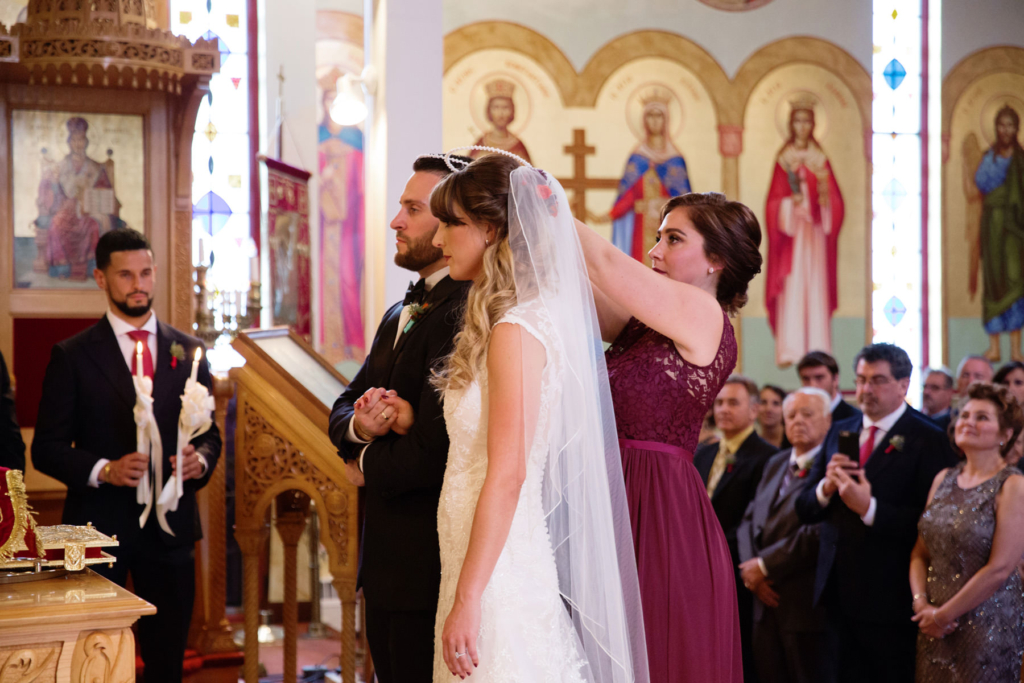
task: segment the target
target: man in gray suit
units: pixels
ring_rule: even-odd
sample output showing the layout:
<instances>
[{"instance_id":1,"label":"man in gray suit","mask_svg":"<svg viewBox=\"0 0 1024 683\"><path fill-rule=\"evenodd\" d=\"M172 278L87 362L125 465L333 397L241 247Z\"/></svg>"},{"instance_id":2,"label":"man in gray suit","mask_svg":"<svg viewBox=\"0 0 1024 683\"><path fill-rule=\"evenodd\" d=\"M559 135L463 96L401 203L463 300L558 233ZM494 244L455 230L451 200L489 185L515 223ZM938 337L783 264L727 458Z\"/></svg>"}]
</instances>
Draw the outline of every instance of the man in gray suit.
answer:
<instances>
[{"instance_id":1,"label":"man in gray suit","mask_svg":"<svg viewBox=\"0 0 1024 683\"><path fill-rule=\"evenodd\" d=\"M815 458L821 449L831 423L831 398L822 389L804 387L786 396L783 407L786 434L793 447L775 454L766 465L760 483L737 532L741 578L747 589L754 593L752 649L760 683L832 683L836 678L834 641L827 628L823 606L813 606L813 598L819 541L819 525L802 525L795 510L795 503Z\"/></svg>"}]
</instances>

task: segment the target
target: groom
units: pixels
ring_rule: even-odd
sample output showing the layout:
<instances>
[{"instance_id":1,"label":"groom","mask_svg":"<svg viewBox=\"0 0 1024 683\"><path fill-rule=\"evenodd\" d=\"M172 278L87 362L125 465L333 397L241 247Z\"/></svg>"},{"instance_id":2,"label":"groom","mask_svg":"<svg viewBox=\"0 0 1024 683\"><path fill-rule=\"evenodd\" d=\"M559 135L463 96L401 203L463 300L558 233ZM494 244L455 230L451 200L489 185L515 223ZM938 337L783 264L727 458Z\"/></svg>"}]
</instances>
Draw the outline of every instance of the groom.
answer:
<instances>
[{"instance_id":1,"label":"groom","mask_svg":"<svg viewBox=\"0 0 1024 683\"><path fill-rule=\"evenodd\" d=\"M413 172L402 195L401 208L389 227L396 231L397 250L395 264L419 274L419 280L409 288L404 301L393 305L385 314L363 366L332 408L329 434L345 462L350 482L366 489L359 584L365 597L367 638L380 683L414 683L431 680L434 648L434 626L440 582L440 555L437 528L437 508L446 465L449 444L439 394L430 383L431 370L450 353L469 285L451 280L441 251L430 244L440 223L430 212L430 191L450 172L444 160L422 156L413 163ZM396 416L379 400L384 391L393 391L413 405L416 422L404 436L392 431ZM354 403L369 391L359 410Z\"/></svg>"}]
</instances>

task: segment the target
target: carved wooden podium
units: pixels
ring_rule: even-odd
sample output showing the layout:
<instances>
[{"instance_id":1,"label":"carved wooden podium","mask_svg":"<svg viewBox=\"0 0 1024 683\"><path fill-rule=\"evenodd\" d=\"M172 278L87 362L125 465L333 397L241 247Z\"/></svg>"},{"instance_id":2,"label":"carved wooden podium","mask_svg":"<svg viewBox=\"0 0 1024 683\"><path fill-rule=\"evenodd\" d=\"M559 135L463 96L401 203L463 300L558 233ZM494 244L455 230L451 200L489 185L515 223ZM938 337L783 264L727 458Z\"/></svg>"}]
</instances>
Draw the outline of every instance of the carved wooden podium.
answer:
<instances>
[{"instance_id":1,"label":"carved wooden podium","mask_svg":"<svg viewBox=\"0 0 1024 683\"><path fill-rule=\"evenodd\" d=\"M230 371L237 384L236 471L236 537L243 555L243 607L245 615L245 652L244 677L247 683L258 683L259 561L268 533L267 514L271 501L277 500L277 527L284 543L284 681L296 680L297 598L296 547L306 525L306 516L312 500L319 521L320 537L328 552L333 583L342 605L341 666L344 683L355 682L355 608L358 547L357 490L345 479L343 464L327 435L329 415L334 401L348 382L299 337L283 328L243 331L232 345L246 360L246 366Z\"/></svg>"},{"instance_id":2,"label":"carved wooden podium","mask_svg":"<svg viewBox=\"0 0 1024 683\"><path fill-rule=\"evenodd\" d=\"M156 613L153 606L88 569L59 578L5 585L0 593L0 680L45 683L64 681L99 683L126 683L135 680L135 648L131 626L141 616Z\"/></svg>"}]
</instances>

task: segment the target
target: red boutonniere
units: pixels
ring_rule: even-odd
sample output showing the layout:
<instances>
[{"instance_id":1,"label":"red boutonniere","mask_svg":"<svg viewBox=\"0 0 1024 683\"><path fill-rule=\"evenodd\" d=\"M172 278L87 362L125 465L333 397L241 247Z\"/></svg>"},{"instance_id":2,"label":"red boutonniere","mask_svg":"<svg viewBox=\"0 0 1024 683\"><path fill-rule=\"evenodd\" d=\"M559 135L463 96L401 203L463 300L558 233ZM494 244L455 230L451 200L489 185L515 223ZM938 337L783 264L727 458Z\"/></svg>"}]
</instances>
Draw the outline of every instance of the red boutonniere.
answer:
<instances>
[{"instance_id":1,"label":"red boutonniere","mask_svg":"<svg viewBox=\"0 0 1024 683\"><path fill-rule=\"evenodd\" d=\"M807 477L809 472L809 469L800 469L796 475L798 479L799 478L802 479Z\"/></svg>"},{"instance_id":2,"label":"red boutonniere","mask_svg":"<svg viewBox=\"0 0 1024 683\"><path fill-rule=\"evenodd\" d=\"M179 360L184 360L185 356L184 350L181 344L177 342L172 342L170 349L171 358L170 365L172 369L176 368Z\"/></svg>"},{"instance_id":3,"label":"red boutonniere","mask_svg":"<svg viewBox=\"0 0 1024 683\"><path fill-rule=\"evenodd\" d=\"M894 451L902 452L904 447L904 439L903 435L896 435L891 438L884 454L889 454Z\"/></svg>"}]
</instances>

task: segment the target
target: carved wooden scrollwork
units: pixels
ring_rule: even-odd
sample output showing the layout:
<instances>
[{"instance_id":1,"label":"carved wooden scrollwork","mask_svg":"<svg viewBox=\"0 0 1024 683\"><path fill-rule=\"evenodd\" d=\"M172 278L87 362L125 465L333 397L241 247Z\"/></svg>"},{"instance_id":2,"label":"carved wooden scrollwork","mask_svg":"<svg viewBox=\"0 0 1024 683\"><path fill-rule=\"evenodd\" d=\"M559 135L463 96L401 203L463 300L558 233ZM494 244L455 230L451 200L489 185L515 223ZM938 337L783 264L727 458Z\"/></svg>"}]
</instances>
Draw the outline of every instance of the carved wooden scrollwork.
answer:
<instances>
[{"instance_id":1,"label":"carved wooden scrollwork","mask_svg":"<svg viewBox=\"0 0 1024 683\"><path fill-rule=\"evenodd\" d=\"M58 664L62 647L62 642L52 642L12 648L0 648L0 681L16 681L20 683L48 683L56 681Z\"/></svg>"},{"instance_id":2,"label":"carved wooden scrollwork","mask_svg":"<svg viewBox=\"0 0 1024 683\"><path fill-rule=\"evenodd\" d=\"M100 631L82 632L79 636L72 654L71 671L71 683L126 683L134 680L135 654L133 637L130 629L126 628L115 631Z\"/></svg>"},{"instance_id":3,"label":"carved wooden scrollwork","mask_svg":"<svg viewBox=\"0 0 1024 683\"><path fill-rule=\"evenodd\" d=\"M349 536L348 521L348 494L283 436L265 419L240 397L238 411L246 445L244 475L237 483L242 513L239 518L255 518L258 512L257 507L266 492L273 488L279 489L281 483L290 480L297 483L292 488L306 490L313 489L323 503L323 509L326 513L328 537L337 550L331 558L342 566L347 565ZM303 487L297 484L304 481Z\"/></svg>"}]
</instances>

